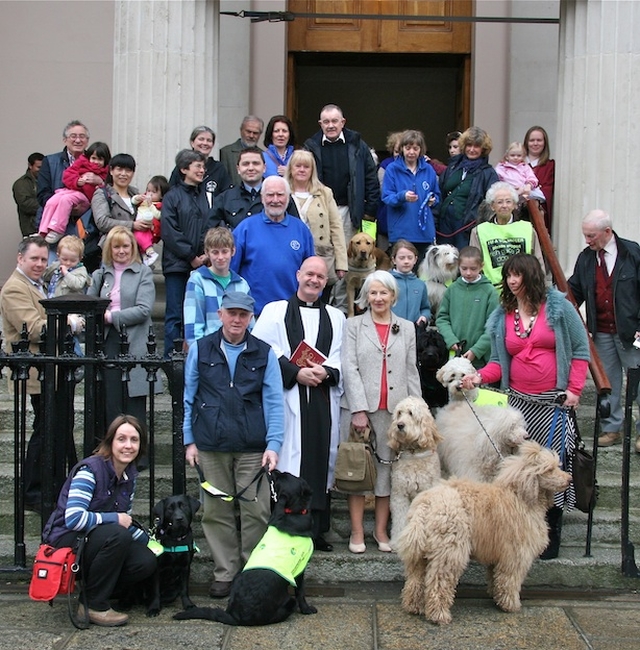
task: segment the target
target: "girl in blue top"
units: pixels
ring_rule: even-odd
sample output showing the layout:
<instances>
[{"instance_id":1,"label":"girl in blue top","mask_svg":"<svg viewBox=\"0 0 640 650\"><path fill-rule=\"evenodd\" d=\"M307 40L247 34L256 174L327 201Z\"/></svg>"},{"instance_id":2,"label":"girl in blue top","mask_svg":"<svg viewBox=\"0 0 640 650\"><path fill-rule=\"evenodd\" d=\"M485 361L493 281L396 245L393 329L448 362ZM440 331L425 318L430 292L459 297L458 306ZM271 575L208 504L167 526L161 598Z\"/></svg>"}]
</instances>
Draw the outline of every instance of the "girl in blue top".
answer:
<instances>
[{"instance_id":1,"label":"girl in blue top","mask_svg":"<svg viewBox=\"0 0 640 650\"><path fill-rule=\"evenodd\" d=\"M431 316L430 307L425 283L417 277L413 271L418 257L418 252L415 246L406 240L400 239L393 246L391 257L395 268L390 272L396 280L398 285L398 292L396 304L391 307L394 314L412 322L416 325L428 324Z\"/></svg>"},{"instance_id":2,"label":"girl in blue top","mask_svg":"<svg viewBox=\"0 0 640 650\"><path fill-rule=\"evenodd\" d=\"M435 240L435 228L432 207L440 202L440 192L435 171L425 158L426 146L423 134L415 130L404 131L401 141L401 156L388 166L384 178L382 192L382 200L388 207L388 234L390 243L394 243L401 239L405 239L413 244L418 251L418 265L424 258L427 249Z\"/></svg>"}]
</instances>

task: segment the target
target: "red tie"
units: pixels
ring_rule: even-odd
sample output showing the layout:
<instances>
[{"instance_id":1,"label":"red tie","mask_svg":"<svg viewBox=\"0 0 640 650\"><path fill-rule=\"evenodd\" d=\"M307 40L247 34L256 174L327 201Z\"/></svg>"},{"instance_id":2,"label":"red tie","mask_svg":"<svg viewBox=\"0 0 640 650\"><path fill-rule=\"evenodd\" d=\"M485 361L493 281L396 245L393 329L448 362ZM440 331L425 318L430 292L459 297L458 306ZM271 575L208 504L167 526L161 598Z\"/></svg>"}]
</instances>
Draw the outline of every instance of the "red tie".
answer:
<instances>
[{"instance_id":1,"label":"red tie","mask_svg":"<svg viewBox=\"0 0 640 650\"><path fill-rule=\"evenodd\" d=\"M605 277L609 277L609 275L605 259L605 250L603 249L598 250L598 255L600 260L600 264L604 273Z\"/></svg>"}]
</instances>

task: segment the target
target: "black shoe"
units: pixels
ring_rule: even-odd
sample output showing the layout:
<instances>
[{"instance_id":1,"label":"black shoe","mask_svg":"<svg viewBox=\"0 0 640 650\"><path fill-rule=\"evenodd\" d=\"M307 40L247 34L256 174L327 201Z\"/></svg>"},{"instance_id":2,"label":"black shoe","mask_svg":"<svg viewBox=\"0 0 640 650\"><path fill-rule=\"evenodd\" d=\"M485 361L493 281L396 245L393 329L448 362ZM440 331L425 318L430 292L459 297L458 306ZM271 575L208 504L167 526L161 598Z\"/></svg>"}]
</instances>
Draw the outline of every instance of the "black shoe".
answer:
<instances>
[{"instance_id":1,"label":"black shoe","mask_svg":"<svg viewBox=\"0 0 640 650\"><path fill-rule=\"evenodd\" d=\"M40 514L42 513L42 506L40 501L36 501L32 502L25 502L25 510L31 511Z\"/></svg>"},{"instance_id":2,"label":"black shoe","mask_svg":"<svg viewBox=\"0 0 640 650\"><path fill-rule=\"evenodd\" d=\"M314 549L317 550L327 552L333 551L333 545L329 543L321 536L313 539Z\"/></svg>"},{"instance_id":3,"label":"black shoe","mask_svg":"<svg viewBox=\"0 0 640 650\"><path fill-rule=\"evenodd\" d=\"M219 581L215 580L211 585L209 591L209 596L213 598L225 598L230 594L232 582Z\"/></svg>"}]
</instances>

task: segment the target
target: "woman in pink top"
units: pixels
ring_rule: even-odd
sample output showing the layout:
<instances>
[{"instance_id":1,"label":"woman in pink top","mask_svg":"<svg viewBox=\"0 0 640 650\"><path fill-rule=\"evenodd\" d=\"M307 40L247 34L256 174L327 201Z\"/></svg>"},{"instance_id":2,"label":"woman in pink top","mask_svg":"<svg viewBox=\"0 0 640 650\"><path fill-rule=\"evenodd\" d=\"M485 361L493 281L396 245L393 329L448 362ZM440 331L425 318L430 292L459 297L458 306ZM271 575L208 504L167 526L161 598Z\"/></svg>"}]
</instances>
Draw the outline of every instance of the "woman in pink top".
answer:
<instances>
[{"instance_id":1,"label":"woman in pink top","mask_svg":"<svg viewBox=\"0 0 640 650\"><path fill-rule=\"evenodd\" d=\"M481 384L501 381L501 387L509 392L509 405L521 410L526 420L529 437L544 446L558 451L564 470L571 472L572 453L575 447L575 431L572 410L577 407L585 383L589 359L589 345L586 330L576 310L563 294L554 289L546 290L544 273L537 259L532 255L519 253L508 259L502 269L502 285L501 306L494 311L487 322L492 344L490 362L475 374L465 376L462 382L463 388L468 389ZM542 560L558 556L563 508L572 509L575 503L575 493L572 485L566 492L555 494L554 505L548 512L547 518L550 529L550 545L541 556Z\"/></svg>"}]
</instances>

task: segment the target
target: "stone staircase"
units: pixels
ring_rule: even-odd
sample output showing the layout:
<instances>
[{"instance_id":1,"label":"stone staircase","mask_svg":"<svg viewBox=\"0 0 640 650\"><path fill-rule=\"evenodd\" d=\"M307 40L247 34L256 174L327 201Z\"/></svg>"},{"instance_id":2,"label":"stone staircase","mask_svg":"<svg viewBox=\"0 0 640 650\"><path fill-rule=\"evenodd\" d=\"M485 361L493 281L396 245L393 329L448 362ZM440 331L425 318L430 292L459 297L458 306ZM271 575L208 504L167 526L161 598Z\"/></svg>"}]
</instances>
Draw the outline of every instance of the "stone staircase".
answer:
<instances>
[{"instance_id":1,"label":"stone staircase","mask_svg":"<svg viewBox=\"0 0 640 650\"><path fill-rule=\"evenodd\" d=\"M565 516L560 557L556 560L535 562L525 583L529 588L552 589L638 589L640 580L624 577L621 572L620 520L622 447L618 445L600 451L597 471L600 494L595 512L591 556L584 557L588 515L575 510ZM332 553L317 552L312 559L307 574L309 579L318 583L364 581L401 581L403 577L402 565L396 555L378 552L372 537L373 523L372 507L368 507L365 521L367 553L355 556L348 551L349 522L345 496L335 493L332 503L332 530L328 536L335 549ZM13 563L13 406L4 378L0 383L0 567L9 568ZM169 395L158 396L156 403L156 465L155 494L158 499L171 493L171 407ZM630 540L640 547L640 455L634 453L631 459L631 489ZM191 579L197 583L206 583L211 579L212 571L209 549L202 534L199 515L194 526L197 543L201 551L196 557ZM591 383L587 388L579 412L581 433L589 450L592 444L595 391ZM149 472L143 472L140 478L136 496L136 517L144 523L148 523ZM25 516L27 556L30 561L39 543L40 516L28 511ZM463 576L462 585L482 587L485 583L484 569L472 563ZM76 441L80 452L82 413L82 396L76 395ZM195 471L187 468L188 493L197 497L199 489ZM158 342L162 340L161 330L156 328ZM10 574L6 571L0 571L5 579Z\"/></svg>"}]
</instances>

